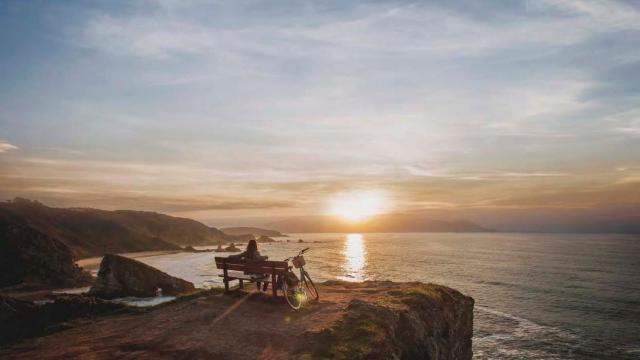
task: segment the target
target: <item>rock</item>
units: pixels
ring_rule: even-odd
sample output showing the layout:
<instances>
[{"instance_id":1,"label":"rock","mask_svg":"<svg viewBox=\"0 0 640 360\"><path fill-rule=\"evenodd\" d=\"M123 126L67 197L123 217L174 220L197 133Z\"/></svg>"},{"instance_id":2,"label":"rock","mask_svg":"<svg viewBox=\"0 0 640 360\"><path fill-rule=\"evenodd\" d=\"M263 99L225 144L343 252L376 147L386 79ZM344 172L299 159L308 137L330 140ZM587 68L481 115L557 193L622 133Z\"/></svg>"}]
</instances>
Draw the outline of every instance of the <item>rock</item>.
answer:
<instances>
[{"instance_id":1,"label":"rock","mask_svg":"<svg viewBox=\"0 0 640 360\"><path fill-rule=\"evenodd\" d=\"M19 314L24 314L30 311L36 307L36 305L29 301L25 301L21 300L11 297L4 296L0 296L0 324L4 324L9 321L19 316Z\"/></svg>"},{"instance_id":2,"label":"rock","mask_svg":"<svg viewBox=\"0 0 640 360\"><path fill-rule=\"evenodd\" d=\"M103 257L98 274L98 278L90 290L88 294L107 299L130 296L141 297L151 297L155 296L157 288L161 288L164 295L175 295L196 291L193 283L174 277L141 262L118 255L108 254Z\"/></svg>"},{"instance_id":3,"label":"rock","mask_svg":"<svg viewBox=\"0 0 640 360\"><path fill-rule=\"evenodd\" d=\"M0 222L0 287L15 285L23 283L34 283L57 287L72 287L88 285L93 281L92 276L75 265L73 254L69 247L57 239L42 233L26 225L6 223Z\"/></svg>"},{"instance_id":4,"label":"rock","mask_svg":"<svg viewBox=\"0 0 640 360\"><path fill-rule=\"evenodd\" d=\"M46 333L52 326L61 322L80 317L89 317L108 313L128 307L124 305L81 295L59 295L46 303L39 305L29 301L20 300L10 297L0 296L0 345L16 340Z\"/></svg>"},{"instance_id":5,"label":"rock","mask_svg":"<svg viewBox=\"0 0 640 360\"><path fill-rule=\"evenodd\" d=\"M221 228L220 230L227 234L236 236L241 235L246 235L248 234L252 236L258 237L262 236L275 237L283 237L288 236L276 230L258 228L256 227L229 227L227 228Z\"/></svg>"},{"instance_id":6,"label":"rock","mask_svg":"<svg viewBox=\"0 0 640 360\"><path fill-rule=\"evenodd\" d=\"M231 243L231 245L225 248L224 251L225 252L241 252L242 250L236 247L234 243Z\"/></svg>"},{"instance_id":7,"label":"rock","mask_svg":"<svg viewBox=\"0 0 640 360\"><path fill-rule=\"evenodd\" d=\"M195 248L192 246L187 246L183 248L183 251L188 252L194 253L211 252L214 250L210 249L204 249L200 250Z\"/></svg>"},{"instance_id":8,"label":"rock","mask_svg":"<svg viewBox=\"0 0 640 360\"><path fill-rule=\"evenodd\" d=\"M304 243L304 240L302 239L298 239L298 243Z\"/></svg>"},{"instance_id":9,"label":"rock","mask_svg":"<svg viewBox=\"0 0 640 360\"><path fill-rule=\"evenodd\" d=\"M453 289L433 284L411 283L388 291L387 295L374 300L353 299L347 307L344 316L332 326L317 332L309 332L297 353L299 358L328 359L438 359L447 360L472 358L473 315L474 300Z\"/></svg>"},{"instance_id":10,"label":"rock","mask_svg":"<svg viewBox=\"0 0 640 360\"><path fill-rule=\"evenodd\" d=\"M277 241L267 236L260 236L257 240L258 243L272 243Z\"/></svg>"}]
</instances>

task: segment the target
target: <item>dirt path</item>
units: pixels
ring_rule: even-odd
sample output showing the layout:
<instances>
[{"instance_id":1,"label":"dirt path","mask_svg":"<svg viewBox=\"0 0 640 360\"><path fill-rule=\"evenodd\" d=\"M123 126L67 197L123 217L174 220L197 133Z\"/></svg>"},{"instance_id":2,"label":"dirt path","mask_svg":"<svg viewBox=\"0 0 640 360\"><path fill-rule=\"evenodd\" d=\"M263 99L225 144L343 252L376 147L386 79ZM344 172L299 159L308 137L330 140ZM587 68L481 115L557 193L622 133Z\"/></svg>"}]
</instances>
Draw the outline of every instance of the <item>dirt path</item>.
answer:
<instances>
[{"instance_id":1,"label":"dirt path","mask_svg":"<svg viewBox=\"0 0 640 360\"><path fill-rule=\"evenodd\" d=\"M265 294L237 292L232 295L216 295L169 304L140 314L128 314L71 322L70 328L44 337L25 340L8 349L0 351L0 358L7 359L199 359L286 359L297 344L296 339L305 332L315 332L327 327L340 318L346 307L352 299L371 300L378 298L390 290L406 285L388 282L366 283L329 283L320 285L321 302L310 304L300 311L291 311L282 299L274 299Z\"/></svg>"}]
</instances>

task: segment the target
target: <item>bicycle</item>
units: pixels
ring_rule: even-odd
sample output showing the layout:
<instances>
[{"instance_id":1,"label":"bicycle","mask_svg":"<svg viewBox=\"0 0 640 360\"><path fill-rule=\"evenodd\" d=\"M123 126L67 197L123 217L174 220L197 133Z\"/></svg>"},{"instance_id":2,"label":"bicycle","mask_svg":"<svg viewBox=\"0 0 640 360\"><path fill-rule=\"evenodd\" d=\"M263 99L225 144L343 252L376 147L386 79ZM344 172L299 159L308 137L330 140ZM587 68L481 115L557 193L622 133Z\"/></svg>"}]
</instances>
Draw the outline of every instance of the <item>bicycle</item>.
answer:
<instances>
[{"instance_id":1,"label":"bicycle","mask_svg":"<svg viewBox=\"0 0 640 360\"><path fill-rule=\"evenodd\" d=\"M300 273L299 279L296 285L288 285L287 276L286 274L281 281L281 287L285 298L288 304L292 309L297 310L301 307L304 301L308 299L316 301L319 300L319 294L308 272L304 270L304 266L306 263L303 254L310 249L306 247L297 254L298 255L282 260L287 262L291 261L294 267L299 269ZM292 270L293 266L289 266L288 271L295 277Z\"/></svg>"}]
</instances>

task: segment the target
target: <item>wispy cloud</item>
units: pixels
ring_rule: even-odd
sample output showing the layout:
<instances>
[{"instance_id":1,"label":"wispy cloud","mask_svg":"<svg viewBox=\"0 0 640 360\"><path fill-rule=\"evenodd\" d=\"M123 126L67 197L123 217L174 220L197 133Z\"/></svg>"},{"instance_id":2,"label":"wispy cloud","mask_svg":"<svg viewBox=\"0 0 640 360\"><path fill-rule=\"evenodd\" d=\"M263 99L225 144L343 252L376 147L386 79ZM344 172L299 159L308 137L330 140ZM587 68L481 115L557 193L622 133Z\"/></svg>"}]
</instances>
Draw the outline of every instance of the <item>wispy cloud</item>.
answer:
<instances>
[{"instance_id":1,"label":"wispy cloud","mask_svg":"<svg viewBox=\"0 0 640 360\"><path fill-rule=\"evenodd\" d=\"M3 153L18 149L18 147L7 142L2 140L0 140L0 153Z\"/></svg>"},{"instance_id":2,"label":"wispy cloud","mask_svg":"<svg viewBox=\"0 0 640 360\"><path fill-rule=\"evenodd\" d=\"M20 194L48 198L59 204L100 204L112 208L119 203L169 211L321 212L327 197L339 192L380 188L389 192L405 208L436 207L543 205L546 201L584 206L606 200L626 201L623 195L637 174L610 170L617 167L634 168L639 165L638 116L640 109L640 8L627 1L583 1L563 0L491 2L390 2L362 1L257 5L253 0L226 3L161 0L130 3L43 4L37 10L26 4L0 7L0 16L31 15L20 22L0 22L14 51L1 53L2 64L12 69L0 86L0 136L20 145L20 152L9 142L0 142L0 184L5 196ZM31 11L12 13L24 6Z\"/></svg>"}]
</instances>

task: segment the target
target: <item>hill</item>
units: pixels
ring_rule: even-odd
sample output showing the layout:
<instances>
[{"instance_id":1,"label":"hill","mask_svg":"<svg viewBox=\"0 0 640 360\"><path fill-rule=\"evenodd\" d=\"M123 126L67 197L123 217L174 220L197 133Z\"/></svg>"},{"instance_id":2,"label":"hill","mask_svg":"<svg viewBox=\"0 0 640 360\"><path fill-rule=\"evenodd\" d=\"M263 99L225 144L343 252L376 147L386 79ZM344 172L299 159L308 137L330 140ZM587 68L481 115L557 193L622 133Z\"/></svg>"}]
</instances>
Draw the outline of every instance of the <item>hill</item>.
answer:
<instances>
[{"instance_id":1,"label":"hill","mask_svg":"<svg viewBox=\"0 0 640 360\"><path fill-rule=\"evenodd\" d=\"M386 214L371 217L365 220L358 222L350 222L341 218L333 216L313 216L292 218L279 221L268 224L268 226L275 227L287 232L294 233L303 233L354 232L367 233L416 232L490 232L491 230L471 222L460 220L447 221L430 219L423 216L411 214Z\"/></svg>"},{"instance_id":2,"label":"hill","mask_svg":"<svg viewBox=\"0 0 640 360\"><path fill-rule=\"evenodd\" d=\"M68 246L56 239L45 235L30 227L0 222L0 287L15 285L24 283L64 287L84 286L92 282L92 276L74 264L72 253Z\"/></svg>"},{"instance_id":3,"label":"hill","mask_svg":"<svg viewBox=\"0 0 640 360\"><path fill-rule=\"evenodd\" d=\"M245 235L250 234L256 237L266 236L269 237L281 237L288 236L276 230L265 229L254 227L229 227L220 229L225 233L231 235Z\"/></svg>"},{"instance_id":4,"label":"hill","mask_svg":"<svg viewBox=\"0 0 640 360\"><path fill-rule=\"evenodd\" d=\"M106 253L118 253L157 250L176 250L185 245L212 245L221 242L233 241L235 237L225 234L219 230L190 219L174 217L153 212L125 210L110 211L87 208L55 208L46 206L36 201L17 198L12 201L0 203L0 222L27 226L45 235L59 240L70 248L76 258L100 256Z\"/></svg>"}]
</instances>

